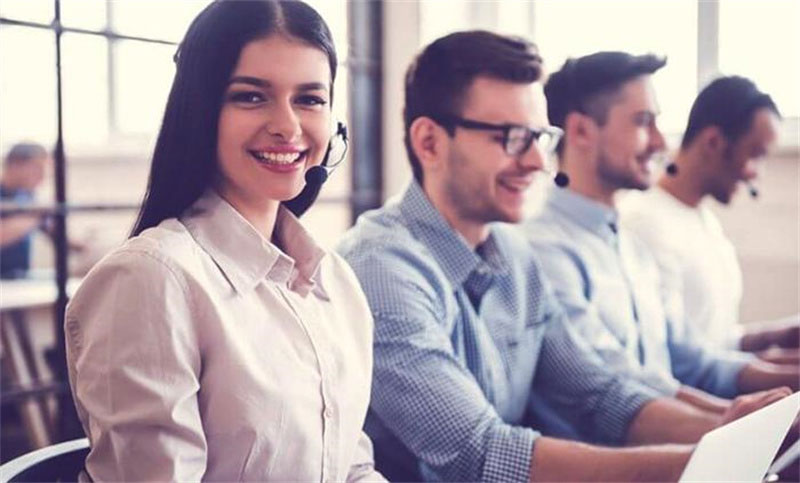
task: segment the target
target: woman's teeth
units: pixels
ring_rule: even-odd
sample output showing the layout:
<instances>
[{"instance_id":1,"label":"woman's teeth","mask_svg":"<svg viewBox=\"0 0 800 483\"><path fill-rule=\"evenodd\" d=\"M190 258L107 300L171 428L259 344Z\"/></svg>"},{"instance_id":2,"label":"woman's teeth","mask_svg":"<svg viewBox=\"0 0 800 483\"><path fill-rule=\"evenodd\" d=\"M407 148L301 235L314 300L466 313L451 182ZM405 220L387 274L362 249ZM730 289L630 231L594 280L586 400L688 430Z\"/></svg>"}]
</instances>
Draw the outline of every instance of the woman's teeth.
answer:
<instances>
[{"instance_id":1,"label":"woman's teeth","mask_svg":"<svg viewBox=\"0 0 800 483\"><path fill-rule=\"evenodd\" d=\"M300 158L301 154L300 152L286 153L281 153L261 152L253 151L252 154L259 160L274 164L291 164L296 161Z\"/></svg>"}]
</instances>

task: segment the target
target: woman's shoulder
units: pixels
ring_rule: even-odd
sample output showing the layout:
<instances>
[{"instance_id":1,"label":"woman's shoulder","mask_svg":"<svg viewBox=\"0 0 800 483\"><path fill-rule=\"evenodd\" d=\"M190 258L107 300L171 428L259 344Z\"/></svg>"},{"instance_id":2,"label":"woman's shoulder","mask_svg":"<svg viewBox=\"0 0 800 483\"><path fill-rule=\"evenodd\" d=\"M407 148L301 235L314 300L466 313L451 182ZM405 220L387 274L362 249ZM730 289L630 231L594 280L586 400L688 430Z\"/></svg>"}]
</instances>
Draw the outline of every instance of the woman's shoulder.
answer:
<instances>
[{"instance_id":1,"label":"woman's shoulder","mask_svg":"<svg viewBox=\"0 0 800 483\"><path fill-rule=\"evenodd\" d=\"M196 244L187 230L177 219L167 219L155 227L149 228L138 235L129 239L107 254L92 268L84 279L82 285L92 285L110 278L134 277L141 280L171 278L183 279L183 275L196 257Z\"/></svg>"}]
</instances>

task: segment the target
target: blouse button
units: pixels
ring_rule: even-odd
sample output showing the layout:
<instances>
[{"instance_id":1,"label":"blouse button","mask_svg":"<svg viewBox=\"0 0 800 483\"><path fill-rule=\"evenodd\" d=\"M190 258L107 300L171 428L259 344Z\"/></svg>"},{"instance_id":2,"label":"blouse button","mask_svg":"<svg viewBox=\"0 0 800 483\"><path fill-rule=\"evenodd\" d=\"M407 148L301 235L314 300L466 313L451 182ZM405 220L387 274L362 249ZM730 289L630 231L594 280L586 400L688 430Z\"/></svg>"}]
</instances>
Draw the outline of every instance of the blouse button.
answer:
<instances>
[{"instance_id":1,"label":"blouse button","mask_svg":"<svg viewBox=\"0 0 800 483\"><path fill-rule=\"evenodd\" d=\"M333 417L333 411L330 407L326 407L323 414L326 419L329 419Z\"/></svg>"}]
</instances>

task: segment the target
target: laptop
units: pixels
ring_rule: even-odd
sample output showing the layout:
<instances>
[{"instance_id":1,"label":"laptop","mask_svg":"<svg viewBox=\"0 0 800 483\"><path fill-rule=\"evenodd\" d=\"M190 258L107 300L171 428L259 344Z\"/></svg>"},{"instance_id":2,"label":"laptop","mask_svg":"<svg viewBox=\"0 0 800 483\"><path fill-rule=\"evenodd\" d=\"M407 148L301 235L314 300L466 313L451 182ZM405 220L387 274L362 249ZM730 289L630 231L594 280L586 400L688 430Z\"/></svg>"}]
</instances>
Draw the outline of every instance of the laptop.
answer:
<instances>
[{"instance_id":1,"label":"laptop","mask_svg":"<svg viewBox=\"0 0 800 483\"><path fill-rule=\"evenodd\" d=\"M705 434L698 443L679 481L684 482L762 482L783 440L800 409L800 392L798 392Z\"/></svg>"}]
</instances>

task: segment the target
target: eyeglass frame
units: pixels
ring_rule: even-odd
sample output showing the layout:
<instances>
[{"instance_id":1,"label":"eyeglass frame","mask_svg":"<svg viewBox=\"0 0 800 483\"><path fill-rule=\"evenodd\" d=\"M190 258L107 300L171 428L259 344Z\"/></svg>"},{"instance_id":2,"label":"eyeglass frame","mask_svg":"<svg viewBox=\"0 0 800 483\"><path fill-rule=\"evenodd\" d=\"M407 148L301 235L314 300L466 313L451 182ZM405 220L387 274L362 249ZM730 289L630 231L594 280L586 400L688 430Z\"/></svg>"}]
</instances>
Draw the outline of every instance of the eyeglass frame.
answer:
<instances>
[{"instance_id":1,"label":"eyeglass frame","mask_svg":"<svg viewBox=\"0 0 800 483\"><path fill-rule=\"evenodd\" d=\"M473 120L456 116L434 116L433 120L445 127L460 127L473 130L494 131L503 131L503 146L504 152L510 156L519 156L527 152L531 147L534 141L538 141L542 134L547 134L554 138L550 146L543 150L545 155L550 155L554 153L558 145L564 134L563 130L555 126L546 126L542 128L536 129L521 125L515 124L496 124ZM519 129L524 130L526 141L523 148L516 152L510 151L508 145L511 138L510 134L513 129Z\"/></svg>"}]
</instances>

